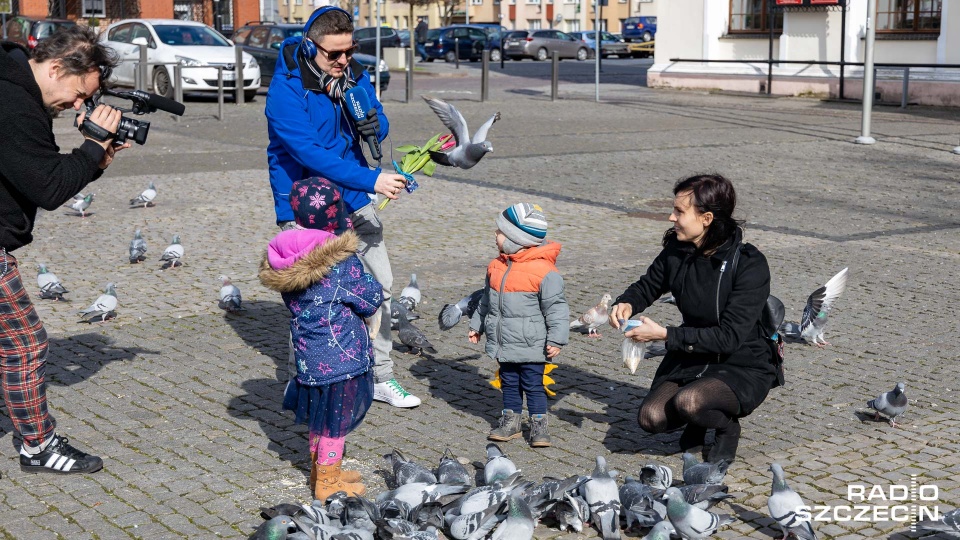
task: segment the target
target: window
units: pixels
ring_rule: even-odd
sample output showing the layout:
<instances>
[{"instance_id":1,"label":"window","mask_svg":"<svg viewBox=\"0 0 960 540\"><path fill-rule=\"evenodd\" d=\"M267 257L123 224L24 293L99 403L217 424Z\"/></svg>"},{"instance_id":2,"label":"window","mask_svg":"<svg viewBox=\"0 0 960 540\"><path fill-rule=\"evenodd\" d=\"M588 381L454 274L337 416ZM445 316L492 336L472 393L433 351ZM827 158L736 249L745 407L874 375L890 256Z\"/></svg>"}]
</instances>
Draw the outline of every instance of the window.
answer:
<instances>
[{"instance_id":1,"label":"window","mask_svg":"<svg viewBox=\"0 0 960 540\"><path fill-rule=\"evenodd\" d=\"M145 38L150 48L156 48L156 44L152 36L146 26L142 24L134 24L130 35L131 41L136 38L140 37Z\"/></svg>"},{"instance_id":2,"label":"window","mask_svg":"<svg viewBox=\"0 0 960 540\"><path fill-rule=\"evenodd\" d=\"M303 5L303 0L296 0L295 3L295 5L299 5L297 6Z\"/></svg>"},{"instance_id":3,"label":"window","mask_svg":"<svg viewBox=\"0 0 960 540\"><path fill-rule=\"evenodd\" d=\"M242 27L233 37L234 42L240 44L244 44L252 29L251 27Z\"/></svg>"},{"instance_id":4,"label":"window","mask_svg":"<svg viewBox=\"0 0 960 540\"><path fill-rule=\"evenodd\" d=\"M269 28L265 26L259 26L251 34L247 43L248 46L256 48L264 48L269 32Z\"/></svg>"},{"instance_id":5,"label":"window","mask_svg":"<svg viewBox=\"0 0 960 540\"><path fill-rule=\"evenodd\" d=\"M90 17L105 18L105 9L104 0L83 0L82 5L82 17L88 18Z\"/></svg>"},{"instance_id":6,"label":"window","mask_svg":"<svg viewBox=\"0 0 960 540\"><path fill-rule=\"evenodd\" d=\"M730 12L729 33L751 33L770 32L770 15L769 11L775 0L730 0ZM783 11L774 9L773 20L775 33L782 33L783 21Z\"/></svg>"},{"instance_id":7,"label":"window","mask_svg":"<svg viewBox=\"0 0 960 540\"><path fill-rule=\"evenodd\" d=\"M115 27L109 31L107 38L110 41L122 43L129 43L131 39L132 24L128 23Z\"/></svg>"},{"instance_id":8,"label":"window","mask_svg":"<svg viewBox=\"0 0 960 540\"><path fill-rule=\"evenodd\" d=\"M940 33L941 23L942 0L879 0L877 6L877 31L894 33L911 32Z\"/></svg>"},{"instance_id":9,"label":"window","mask_svg":"<svg viewBox=\"0 0 960 540\"><path fill-rule=\"evenodd\" d=\"M474 5L481 5L483 4L483 0L471 0L471 4Z\"/></svg>"},{"instance_id":10,"label":"window","mask_svg":"<svg viewBox=\"0 0 960 540\"><path fill-rule=\"evenodd\" d=\"M279 50L282 43L284 39L284 33L282 29L274 27L270 29L270 33L267 42L267 47L274 49Z\"/></svg>"},{"instance_id":11,"label":"window","mask_svg":"<svg viewBox=\"0 0 960 540\"><path fill-rule=\"evenodd\" d=\"M566 23L569 31L573 32L576 31L580 31L580 21L576 19L572 20L567 20Z\"/></svg>"},{"instance_id":12,"label":"window","mask_svg":"<svg viewBox=\"0 0 960 540\"><path fill-rule=\"evenodd\" d=\"M539 19L528 19L527 22L528 29L533 30L539 30L541 27L541 20Z\"/></svg>"}]
</instances>

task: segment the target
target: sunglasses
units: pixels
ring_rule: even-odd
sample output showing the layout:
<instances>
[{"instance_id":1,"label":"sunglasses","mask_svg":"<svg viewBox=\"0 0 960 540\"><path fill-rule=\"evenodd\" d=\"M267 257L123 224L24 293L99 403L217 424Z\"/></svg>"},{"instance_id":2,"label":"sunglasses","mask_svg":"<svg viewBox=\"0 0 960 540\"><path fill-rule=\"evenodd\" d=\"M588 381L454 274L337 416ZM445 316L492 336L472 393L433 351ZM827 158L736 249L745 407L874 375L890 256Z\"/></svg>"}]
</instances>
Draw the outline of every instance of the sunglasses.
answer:
<instances>
[{"instance_id":1,"label":"sunglasses","mask_svg":"<svg viewBox=\"0 0 960 540\"><path fill-rule=\"evenodd\" d=\"M357 42L355 40L351 47L345 50L333 51L328 51L319 45L317 45L317 49L325 54L327 59L332 62L339 60L341 56L352 57L359 47Z\"/></svg>"}]
</instances>

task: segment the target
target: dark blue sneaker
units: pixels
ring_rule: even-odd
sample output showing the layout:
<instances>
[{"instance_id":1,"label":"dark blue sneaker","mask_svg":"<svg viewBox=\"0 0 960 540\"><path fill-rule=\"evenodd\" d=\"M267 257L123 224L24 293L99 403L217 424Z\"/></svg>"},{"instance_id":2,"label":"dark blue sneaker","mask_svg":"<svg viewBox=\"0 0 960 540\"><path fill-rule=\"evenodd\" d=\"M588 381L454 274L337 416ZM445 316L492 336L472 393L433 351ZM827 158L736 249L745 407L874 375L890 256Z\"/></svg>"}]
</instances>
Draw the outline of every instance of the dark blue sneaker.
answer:
<instances>
[{"instance_id":1,"label":"dark blue sneaker","mask_svg":"<svg viewBox=\"0 0 960 540\"><path fill-rule=\"evenodd\" d=\"M101 458L83 452L71 446L66 437L55 435L53 439L44 450L37 454L31 455L21 448L20 455L20 467L22 471L33 473L74 474L91 473L101 470L104 464Z\"/></svg>"}]
</instances>

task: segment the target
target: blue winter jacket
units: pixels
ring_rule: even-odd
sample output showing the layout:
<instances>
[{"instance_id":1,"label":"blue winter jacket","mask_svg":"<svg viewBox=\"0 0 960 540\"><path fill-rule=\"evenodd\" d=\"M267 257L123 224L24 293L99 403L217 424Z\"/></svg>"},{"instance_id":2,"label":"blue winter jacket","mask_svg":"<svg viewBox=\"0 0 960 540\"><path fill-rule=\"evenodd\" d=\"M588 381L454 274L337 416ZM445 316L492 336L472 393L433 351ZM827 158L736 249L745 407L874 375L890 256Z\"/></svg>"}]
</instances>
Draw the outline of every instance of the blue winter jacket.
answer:
<instances>
[{"instance_id":1,"label":"blue winter jacket","mask_svg":"<svg viewBox=\"0 0 960 540\"><path fill-rule=\"evenodd\" d=\"M313 176L325 177L340 187L346 207L351 213L371 203L370 197L381 169L370 169L362 150L361 141L349 112L322 92L316 79L308 69L302 74L296 52L302 37L290 37L283 42L268 92L265 111L269 137L267 152L271 186L274 198L277 223L295 220L289 201L289 192L293 182ZM378 115L380 124L379 141L385 139L389 129L389 124L365 69L352 59L351 69L359 87L365 89ZM315 19L313 15L304 26L304 34Z\"/></svg>"}]
</instances>

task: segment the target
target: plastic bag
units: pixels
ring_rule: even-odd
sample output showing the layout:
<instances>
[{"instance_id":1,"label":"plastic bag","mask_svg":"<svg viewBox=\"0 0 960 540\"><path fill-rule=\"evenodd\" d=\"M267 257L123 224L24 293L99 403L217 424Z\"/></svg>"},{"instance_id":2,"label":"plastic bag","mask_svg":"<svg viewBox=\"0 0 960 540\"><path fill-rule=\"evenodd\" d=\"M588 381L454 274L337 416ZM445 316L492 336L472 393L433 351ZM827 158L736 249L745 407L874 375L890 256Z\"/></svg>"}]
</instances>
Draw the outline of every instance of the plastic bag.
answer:
<instances>
[{"instance_id":1,"label":"plastic bag","mask_svg":"<svg viewBox=\"0 0 960 540\"><path fill-rule=\"evenodd\" d=\"M631 374L635 374L636 370L645 357L646 347L646 343L637 341L631 338L624 338L622 345L622 353L624 366L628 368ZM634 328L638 327L642 322L638 320L628 320L620 323L623 334Z\"/></svg>"}]
</instances>

